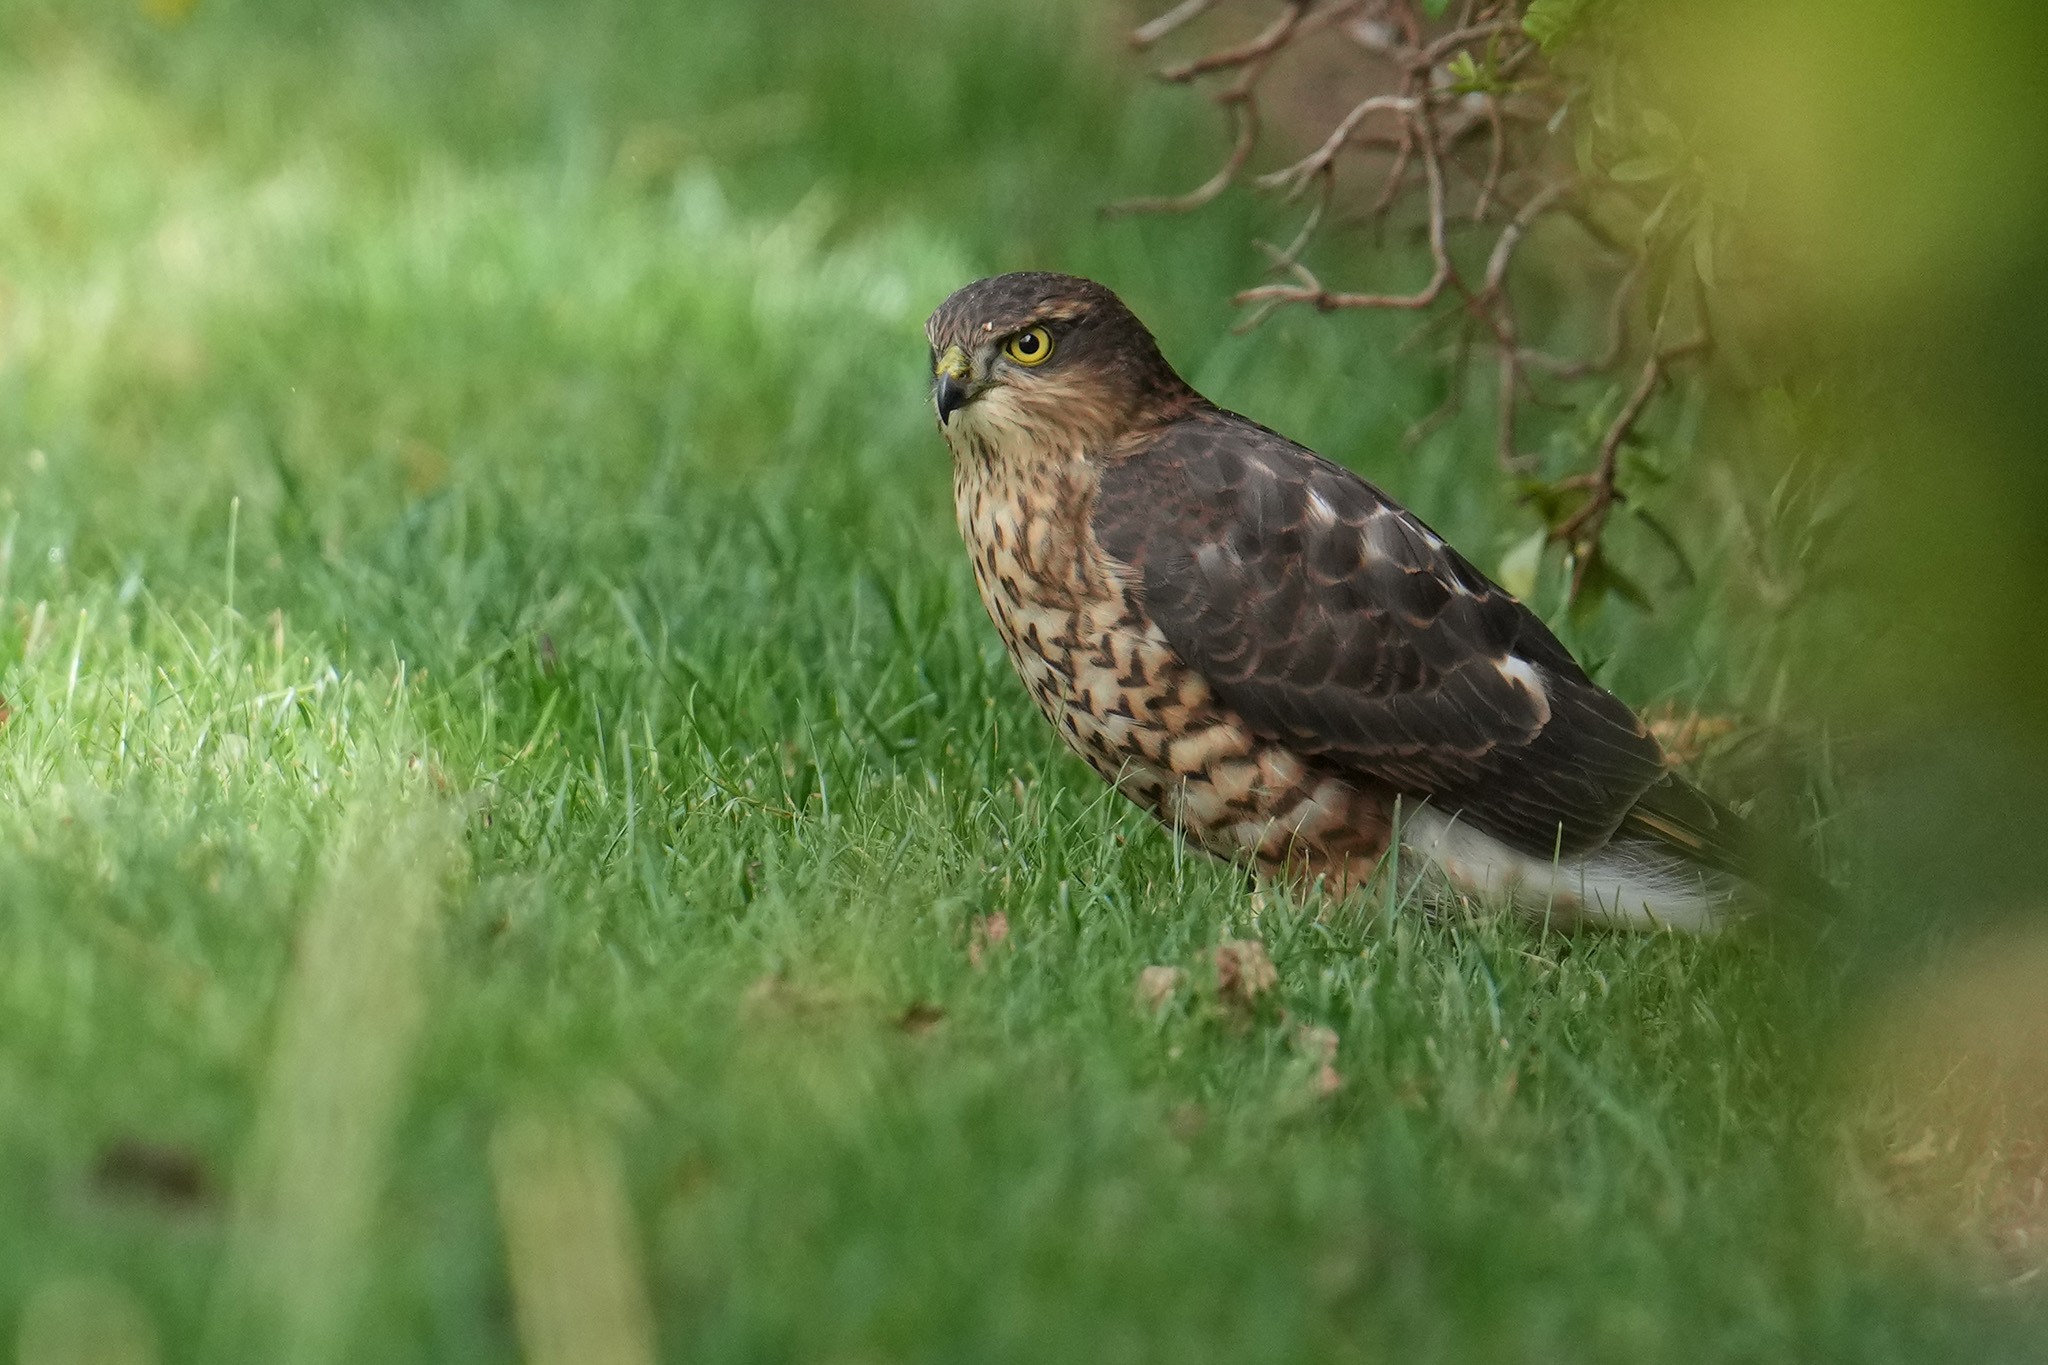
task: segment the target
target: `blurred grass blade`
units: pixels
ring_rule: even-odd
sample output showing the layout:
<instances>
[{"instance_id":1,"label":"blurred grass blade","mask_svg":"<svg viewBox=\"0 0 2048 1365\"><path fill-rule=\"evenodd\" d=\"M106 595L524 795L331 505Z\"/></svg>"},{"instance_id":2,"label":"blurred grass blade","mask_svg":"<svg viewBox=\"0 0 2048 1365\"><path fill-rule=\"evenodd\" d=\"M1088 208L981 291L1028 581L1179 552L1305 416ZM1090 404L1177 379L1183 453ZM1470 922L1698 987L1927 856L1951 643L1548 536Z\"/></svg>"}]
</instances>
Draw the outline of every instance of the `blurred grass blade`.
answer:
<instances>
[{"instance_id":1,"label":"blurred grass blade","mask_svg":"<svg viewBox=\"0 0 2048 1365\"><path fill-rule=\"evenodd\" d=\"M311 1365L343 1358L354 1300L363 1278L366 1242L385 1174L390 1140L404 1103L408 1070L426 1012L428 959L443 885L459 859L459 826L453 811L416 800L362 801L347 815L297 943L296 963L284 987L267 1083L233 1209L207 1358L243 1356Z\"/></svg>"},{"instance_id":2,"label":"blurred grass blade","mask_svg":"<svg viewBox=\"0 0 2048 1365\"><path fill-rule=\"evenodd\" d=\"M159 1358L156 1331L148 1313L125 1286L104 1278L65 1276L44 1281L35 1288L23 1306L17 1336L16 1360L22 1365L154 1365Z\"/></svg>"},{"instance_id":3,"label":"blurred grass blade","mask_svg":"<svg viewBox=\"0 0 2048 1365\"><path fill-rule=\"evenodd\" d=\"M615 1148L608 1138L568 1118L528 1112L506 1118L493 1137L491 1156L497 1202L505 1239L520 1336L530 1365L653 1365L654 1339L629 1207Z\"/></svg>"}]
</instances>

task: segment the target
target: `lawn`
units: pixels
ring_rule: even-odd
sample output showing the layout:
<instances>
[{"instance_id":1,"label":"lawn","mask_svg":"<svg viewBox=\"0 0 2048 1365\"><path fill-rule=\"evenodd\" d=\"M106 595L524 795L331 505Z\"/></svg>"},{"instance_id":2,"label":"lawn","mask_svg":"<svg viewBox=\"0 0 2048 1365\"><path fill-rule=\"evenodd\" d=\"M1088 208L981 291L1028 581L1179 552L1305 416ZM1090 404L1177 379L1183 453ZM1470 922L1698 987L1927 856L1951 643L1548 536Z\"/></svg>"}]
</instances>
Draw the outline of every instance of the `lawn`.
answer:
<instances>
[{"instance_id":1,"label":"lawn","mask_svg":"<svg viewBox=\"0 0 2048 1365\"><path fill-rule=\"evenodd\" d=\"M1147 86L1098 6L447 1L4 3L0 34L0 1335L25 1361L958 1360L2036 1361L2048 1322L1962 1257L1879 1237L1836 1178L1840 975L1783 935L1561 939L1517 924L1427 920L1412 888L1329 909L1255 894L1109 798L1036 716L973 597L925 387L922 317L958 283L1008 267L1051 265L1113 281L1205 391L1369 471L1488 564L1524 533L1477 416L1403 455L1398 437L1442 395L1398 326L1291 316L1233 338L1227 294L1255 275L1254 208L1232 200L1195 219L1100 221L1102 202L1201 179L1218 135L1186 101ZM1730 702L1739 625L1704 585L1652 619L1620 604L1570 629L1632 701Z\"/></svg>"}]
</instances>

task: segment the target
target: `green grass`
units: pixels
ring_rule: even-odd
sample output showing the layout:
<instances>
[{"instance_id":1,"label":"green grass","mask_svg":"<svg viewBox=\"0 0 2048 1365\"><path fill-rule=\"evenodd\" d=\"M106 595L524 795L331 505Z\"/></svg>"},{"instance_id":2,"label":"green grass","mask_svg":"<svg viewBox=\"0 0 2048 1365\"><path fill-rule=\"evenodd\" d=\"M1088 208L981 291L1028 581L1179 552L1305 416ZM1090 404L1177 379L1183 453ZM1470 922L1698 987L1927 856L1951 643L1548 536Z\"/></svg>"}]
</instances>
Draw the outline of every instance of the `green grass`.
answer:
<instances>
[{"instance_id":1,"label":"green grass","mask_svg":"<svg viewBox=\"0 0 2048 1365\"><path fill-rule=\"evenodd\" d=\"M1402 461L1396 438L1437 396L1394 328L1294 318L1230 339L1226 294L1255 271L1243 204L1184 221L1097 222L1102 201L1198 178L1213 148L1183 103L1140 86L1090 7L848 5L803 21L750 6L205 3L185 22L17 0L0 12L0 781L0 1337L37 1359L86 1359L79 1339L153 1336L164 1359L509 1360L535 1284L514 1291L504 1232L528 1198L570 1209L561 1245L618 1249L597 1213L615 1169L660 1352L672 1360L2017 1360L2038 1358L2039 1313L1978 1294L1966 1265L1871 1241L1834 1195L1829 1061L1838 979L1783 941L1552 938L1516 925L1433 924L1395 892L1327 915L1261 898L1109 799L1037 719L972 597L921 377L923 314L967 278L1033 263L1114 280L1210 393L1369 469L1486 561L1519 534L1483 433L1468 423ZM1726 697L1732 616L1704 590L1650 622L1613 610L1578 634L1637 699ZM1280 979L1251 1009L1218 997L1212 952L1230 937L1263 939ZM568 1113L595 1175L501 1139L508 1116ZM1187 970L1163 1009L1133 1006L1146 965ZM1334 1031L1340 1088L1322 1095L1311 1025Z\"/></svg>"}]
</instances>

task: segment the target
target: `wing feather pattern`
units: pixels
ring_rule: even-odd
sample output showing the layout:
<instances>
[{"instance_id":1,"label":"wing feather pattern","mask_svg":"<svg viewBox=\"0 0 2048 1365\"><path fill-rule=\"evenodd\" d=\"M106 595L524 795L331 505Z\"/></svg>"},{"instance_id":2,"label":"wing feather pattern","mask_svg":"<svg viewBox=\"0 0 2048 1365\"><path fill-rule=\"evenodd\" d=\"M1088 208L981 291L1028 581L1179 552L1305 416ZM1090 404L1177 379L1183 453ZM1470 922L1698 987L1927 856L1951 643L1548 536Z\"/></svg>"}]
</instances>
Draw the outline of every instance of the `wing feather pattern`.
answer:
<instances>
[{"instance_id":1,"label":"wing feather pattern","mask_svg":"<svg viewBox=\"0 0 2048 1365\"><path fill-rule=\"evenodd\" d=\"M1664 771L1658 746L1628 707L1592 682L1540 620L1375 487L1351 472L1242 417L1210 407L1169 424L1145 449L1105 470L1093 517L1103 549L1134 572L1147 610L1175 650L1260 734L1366 786L1420 799L1533 856L1569 855L1600 846Z\"/></svg>"}]
</instances>

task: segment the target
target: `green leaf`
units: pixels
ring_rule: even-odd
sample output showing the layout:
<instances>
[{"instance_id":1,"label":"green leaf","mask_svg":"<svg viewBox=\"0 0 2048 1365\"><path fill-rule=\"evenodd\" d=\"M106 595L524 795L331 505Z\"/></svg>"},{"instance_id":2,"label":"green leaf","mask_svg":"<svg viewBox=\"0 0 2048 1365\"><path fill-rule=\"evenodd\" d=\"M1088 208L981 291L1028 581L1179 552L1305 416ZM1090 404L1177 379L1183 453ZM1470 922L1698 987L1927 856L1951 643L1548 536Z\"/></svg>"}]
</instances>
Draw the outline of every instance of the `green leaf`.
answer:
<instances>
[{"instance_id":1,"label":"green leaf","mask_svg":"<svg viewBox=\"0 0 2048 1365\"><path fill-rule=\"evenodd\" d=\"M1645 246L1650 245L1669 214L1677 202L1681 185L1673 184L1667 190L1659 202L1641 222L1638 237Z\"/></svg>"},{"instance_id":2,"label":"green leaf","mask_svg":"<svg viewBox=\"0 0 2048 1365\"><path fill-rule=\"evenodd\" d=\"M1616 594L1640 610L1647 612L1653 610L1653 602L1648 592L1634 578L1615 567L1610 557L1602 554L1601 565L1611 588Z\"/></svg>"},{"instance_id":3,"label":"green leaf","mask_svg":"<svg viewBox=\"0 0 2048 1365\"><path fill-rule=\"evenodd\" d=\"M1710 290L1716 287L1714 246L1715 226L1712 206L1710 202L1702 207L1692 235L1692 243L1695 268L1702 283Z\"/></svg>"},{"instance_id":4,"label":"green leaf","mask_svg":"<svg viewBox=\"0 0 2048 1365\"><path fill-rule=\"evenodd\" d=\"M1523 19L1523 31L1547 51L1552 50L1574 30L1592 7L1588 0L1533 0Z\"/></svg>"},{"instance_id":5,"label":"green leaf","mask_svg":"<svg viewBox=\"0 0 2048 1365\"><path fill-rule=\"evenodd\" d=\"M1519 480L1516 492L1518 499L1533 508L1549 528L1561 523L1582 499L1583 495L1573 490L1562 489L1554 482L1530 479Z\"/></svg>"},{"instance_id":6,"label":"green leaf","mask_svg":"<svg viewBox=\"0 0 2048 1365\"><path fill-rule=\"evenodd\" d=\"M1608 172L1610 179L1620 183L1641 183L1661 179L1670 175L1676 167L1672 160L1660 154L1652 154L1628 158L1614 165Z\"/></svg>"},{"instance_id":7,"label":"green leaf","mask_svg":"<svg viewBox=\"0 0 2048 1365\"><path fill-rule=\"evenodd\" d=\"M1661 151L1676 154L1682 153L1685 143L1683 134L1676 122L1660 109L1645 106L1640 113L1642 128L1646 140L1654 145Z\"/></svg>"},{"instance_id":8,"label":"green leaf","mask_svg":"<svg viewBox=\"0 0 2048 1365\"><path fill-rule=\"evenodd\" d=\"M1594 175L1596 167L1595 146L1595 131L1592 120L1584 118L1575 119L1574 138L1574 153L1577 169L1582 177L1590 178Z\"/></svg>"},{"instance_id":9,"label":"green leaf","mask_svg":"<svg viewBox=\"0 0 2048 1365\"><path fill-rule=\"evenodd\" d=\"M1539 528L1506 552L1498 564L1499 583L1518 599L1526 601L1534 595L1540 571L1543 551L1550 538L1547 528Z\"/></svg>"},{"instance_id":10,"label":"green leaf","mask_svg":"<svg viewBox=\"0 0 2048 1365\"><path fill-rule=\"evenodd\" d=\"M1583 576L1576 579L1576 587L1569 600L1567 614L1575 624L1582 625L1596 615L1606 596L1606 585L1599 572L1596 560ZM1576 574L1577 555L1567 556L1567 570Z\"/></svg>"},{"instance_id":11,"label":"green leaf","mask_svg":"<svg viewBox=\"0 0 2048 1365\"><path fill-rule=\"evenodd\" d=\"M1431 18L1441 18L1449 9L1450 0L1423 0L1423 8L1426 15Z\"/></svg>"},{"instance_id":12,"label":"green leaf","mask_svg":"<svg viewBox=\"0 0 2048 1365\"><path fill-rule=\"evenodd\" d=\"M1592 616L1610 593L1647 612L1652 606L1648 593L1630 577L1618 569L1602 547L1595 545L1587 550L1588 560L1578 593L1571 604L1570 613L1575 622L1583 622Z\"/></svg>"},{"instance_id":13,"label":"green leaf","mask_svg":"<svg viewBox=\"0 0 2048 1365\"><path fill-rule=\"evenodd\" d=\"M1677 536L1657 517L1632 503L1628 509L1636 520L1651 532L1653 537L1661 543L1675 563L1685 585L1690 587L1696 580L1696 574L1688 554Z\"/></svg>"}]
</instances>

